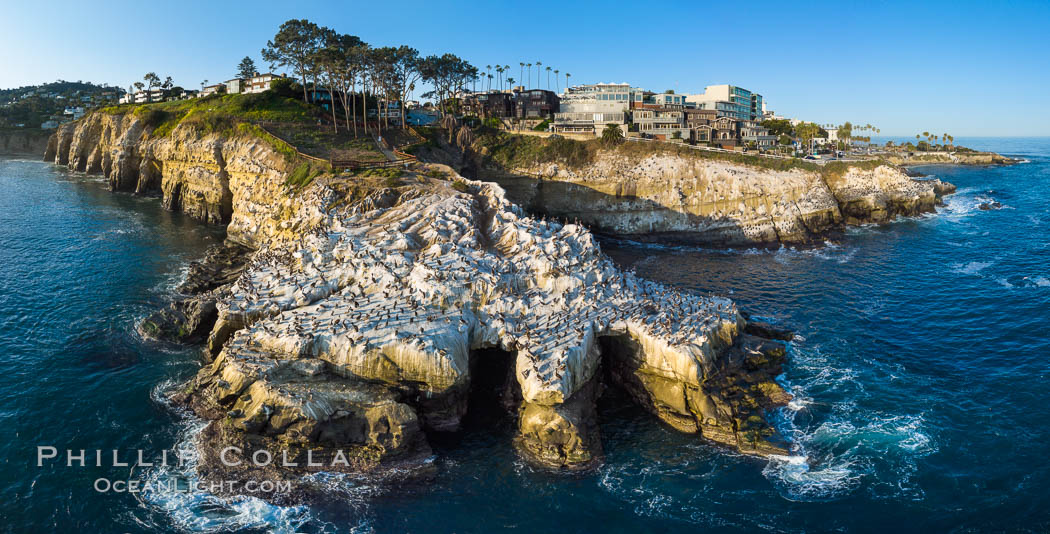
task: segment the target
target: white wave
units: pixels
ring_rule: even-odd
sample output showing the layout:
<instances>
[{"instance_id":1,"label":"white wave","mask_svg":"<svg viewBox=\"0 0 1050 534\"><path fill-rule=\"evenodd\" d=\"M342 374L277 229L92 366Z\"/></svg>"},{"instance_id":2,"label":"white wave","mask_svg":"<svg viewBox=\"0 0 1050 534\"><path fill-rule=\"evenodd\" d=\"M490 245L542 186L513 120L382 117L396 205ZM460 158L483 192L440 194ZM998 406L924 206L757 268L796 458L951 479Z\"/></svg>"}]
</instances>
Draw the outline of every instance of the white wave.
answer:
<instances>
[{"instance_id":1,"label":"white wave","mask_svg":"<svg viewBox=\"0 0 1050 534\"><path fill-rule=\"evenodd\" d=\"M820 467L814 467L807 456L791 455L793 456L772 456L761 473L769 479L776 479L787 491L787 498L795 500L824 500L833 498L853 491L861 483L861 475L854 470L852 461L846 461Z\"/></svg>"},{"instance_id":2,"label":"white wave","mask_svg":"<svg viewBox=\"0 0 1050 534\"><path fill-rule=\"evenodd\" d=\"M952 264L951 267L951 272L961 274L976 275L994 263L990 262L986 262L972 261L965 264L960 263Z\"/></svg>"},{"instance_id":3,"label":"white wave","mask_svg":"<svg viewBox=\"0 0 1050 534\"><path fill-rule=\"evenodd\" d=\"M225 498L201 491L167 491L177 483L181 483L179 487L194 487L201 482L195 471L199 459L196 446L196 438L206 425L204 421L192 419L181 431L175 448L178 453L170 456L186 459L182 466L173 461L167 466L158 465L143 472L141 480L146 490L135 494L143 507L167 515L177 530L191 532L228 532L246 529L264 529L270 532L297 532L300 527L314 520L307 506L277 506L255 497L243 497Z\"/></svg>"},{"instance_id":4,"label":"white wave","mask_svg":"<svg viewBox=\"0 0 1050 534\"><path fill-rule=\"evenodd\" d=\"M820 347L802 347L791 343L790 370L775 379L794 397L787 405L771 414L770 422L791 445L791 455L771 457L762 472L786 499L805 501L836 500L854 492L867 483L883 492L894 487L897 495L910 496L921 494L921 489L912 486L910 478L916 469L916 459L937 450L934 441L926 430L922 414L891 414L867 409L861 401L868 397L860 372L852 367L836 366L834 357L820 351ZM843 399L829 403L822 400L833 398ZM860 365L876 364L865 359ZM871 372L862 369L864 376L871 376Z\"/></svg>"},{"instance_id":5,"label":"white wave","mask_svg":"<svg viewBox=\"0 0 1050 534\"><path fill-rule=\"evenodd\" d=\"M846 247L830 241L825 241L822 247L814 248L807 248L799 249L795 247L782 246L774 251L774 260L781 264L785 264L802 259L813 258L845 264L852 260L858 249L855 247Z\"/></svg>"},{"instance_id":6,"label":"white wave","mask_svg":"<svg viewBox=\"0 0 1050 534\"><path fill-rule=\"evenodd\" d=\"M982 202L979 198L979 190L972 188L966 188L958 190L955 194L944 197L945 205L937 209L939 218L950 221L956 221L970 216L976 213L980 212L979 207Z\"/></svg>"}]
</instances>

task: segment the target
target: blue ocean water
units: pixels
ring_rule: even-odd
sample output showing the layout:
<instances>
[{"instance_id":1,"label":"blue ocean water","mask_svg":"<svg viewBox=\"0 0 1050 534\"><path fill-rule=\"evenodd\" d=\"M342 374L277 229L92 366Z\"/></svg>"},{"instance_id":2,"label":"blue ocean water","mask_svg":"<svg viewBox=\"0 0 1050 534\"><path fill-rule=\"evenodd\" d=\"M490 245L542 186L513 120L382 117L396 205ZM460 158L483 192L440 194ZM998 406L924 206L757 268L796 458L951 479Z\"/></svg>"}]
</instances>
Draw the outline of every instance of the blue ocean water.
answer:
<instances>
[{"instance_id":1,"label":"blue ocean water","mask_svg":"<svg viewBox=\"0 0 1050 534\"><path fill-rule=\"evenodd\" d=\"M959 139L957 143L1026 158L1019 166L981 168L926 167L925 171L960 187L938 214L850 230L843 238L816 249L720 250L607 242L602 246L615 260L643 275L690 291L730 295L742 308L796 331L783 381L796 400L775 415L778 427L795 445L791 456L769 461L739 456L671 430L613 396L599 406L606 462L592 473L561 475L534 469L518 459L511 446L515 423L492 413L472 413L462 434L434 441L435 454L426 475L332 480L332 500L311 507L279 508L249 498L227 503L200 494L100 494L91 487L97 477L155 480L171 476L171 471L34 465L37 444L76 449L159 449L190 444L197 423L164 405L162 392L194 373L200 362L196 351L144 342L134 331L134 323L165 298L187 264L221 236L215 230L162 210L156 200L109 193L95 178L74 175L40 162L0 160L0 492L0 529L7 531L120 531L485 532L512 530L535 532L818 531L839 530L956 531L1045 531L1050 528L1050 468L1040 447L1050 439L1050 421L1045 417L1050 347L1050 139ZM980 203L998 200L1004 209L982 212Z\"/></svg>"}]
</instances>

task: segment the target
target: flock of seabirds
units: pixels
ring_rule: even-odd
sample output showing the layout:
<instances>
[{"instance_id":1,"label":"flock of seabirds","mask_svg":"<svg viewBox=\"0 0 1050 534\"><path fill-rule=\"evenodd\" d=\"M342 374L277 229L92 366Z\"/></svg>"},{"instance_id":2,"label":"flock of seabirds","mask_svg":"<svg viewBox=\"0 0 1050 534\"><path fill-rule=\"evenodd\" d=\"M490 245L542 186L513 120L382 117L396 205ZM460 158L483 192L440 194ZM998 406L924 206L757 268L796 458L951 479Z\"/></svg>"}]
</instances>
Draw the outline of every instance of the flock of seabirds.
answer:
<instances>
[{"instance_id":1,"label":"flock of seabirds","mask_svg":"<svg viewBox=\"0 0 1050 534\"><path fill-rule=\"evenodd\" d=\"M395 366L400 379L426 383L436 390L453 385L465 372L470 349L496 346L518 353L518 375L525 397L566 399L589 378L598 365L597 336L628 333L651 341L642 344L660 352L650 358L674 372L690 368L711 351L704 348L724 325L738 322L738 311L729 299L686 294L640 278L615 266L584 227L524 216L489 184L473 185L477 193L407 195L390 208L362 210L358 207L323 212L300 237L272 242L256 253L226 299L219 302L220 317L247 325L224 346L227 362L258 378L275 365L275 358L317 358L362 378L377 378L381 364Z\"/></svg>"}]
</instances>

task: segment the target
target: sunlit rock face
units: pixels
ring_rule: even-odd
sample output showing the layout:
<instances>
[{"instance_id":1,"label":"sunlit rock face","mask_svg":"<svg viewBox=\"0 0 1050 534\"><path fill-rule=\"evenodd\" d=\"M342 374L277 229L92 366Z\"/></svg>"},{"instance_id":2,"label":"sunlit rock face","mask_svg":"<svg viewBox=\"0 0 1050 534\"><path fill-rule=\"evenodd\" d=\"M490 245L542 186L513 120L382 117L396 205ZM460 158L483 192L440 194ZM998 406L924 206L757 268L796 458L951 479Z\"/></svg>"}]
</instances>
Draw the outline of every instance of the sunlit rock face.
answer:
<instances>
[{"instance_id":1,"label":"sunlit rock face","mask_svg":"<svg viewBox=\"0 0 1050 534\"><path fill-rule=\"evenodd\" d=\"M249 137L224 138L179 127L165 137L154 137L132 116L97 115L61 130L52 139L49 156L75 169L106 174L113 189L161 193L165 205L207 221L226 223L229 246L239 250L213 254L223 265L198 269L206 280L183 284L188 298L200 300L177 310L155 330L181 333L180 316L193 316L192 335L207 331L206 349L212 359L176 397L212 422L199 441L206 466L215 467L216 452L230 443L334 458L348 450L347 468L357 469L428 454L426 432L457 430L468 406L474 364L492 348L511 355L503 402L519 419L516 446L528 459L552 467L585 468L601 461L601 440L594 403L606 387L618 387L669 425L753 454L781 453L762 414L788 398L773 380L783 360L783 346L742 334L746 322L729 299L681 293L616 268L585 227L528 217L494 183L465 180L445 166L420 167L393 184L324 176L299 189L286 185L289 164L263 141Z\"/></svg>"},{"instance_id":2,"label":"sunlit rock face","mask_svg":"<svg viewBox=\"0 0 1050 534\"><path fill-rule=\"evenodd\" d=\"M762 377L763 388L734 388L732 398L722 398L727 367L744 368L724 361L740 336L743 321L728 299L682 294L617 269L585 228L525 217L493 183L471 182L464 193L433 179L410 187L379 190L347 204L330 181L314 184L294 198L299 206L279 225L234 212L242 227L272 228L256 235L257 253L218 306L218 320L208 343L217 358L197 377L191 402L203 413L222 414L235 429L305 444L329 435L381 449L385 455L402 455L404 445L421 443L421 430L455 431L468 407L471 360L482 349L495 347L513 353L514 394L520 423L519 449L546 465L581 467L595 464L601 451L594 405L602 386L601 368L615 369L624 383L677 384L683 402L667 401L668 394L658 388L640 402L651 407L671 402L693 425L679 427L754 453L779 450L765 442L767 426L744 438L739 422L782 400L771 376ZM383 415L397 439L379 444L376 432L345 433L346 417L359 421L375 402L398 404ZM601 340L615 340L618 354L611 360ZM776 356L766 367L780 367ZM746 406L732 399L751 398Z\"/></svg>"},{"instance_id":3,"label":"sunlit rock face","mask_svg":"<svg viewBox=\"0 0 1050 534\"><path fill-rule=\"evenodd\" d=\"M233 190L248 190L239 186L258 181L277 183L271 178L284 177L290 169L287 161L266 142L249 135L233 135L203 134L190 125L179 125L169 135L153 136L152 131L140 118L131 113L115 114L95 112L78 121L61 125L48 142L45 159L68 167L72 170L106 175L111 190L148 194L160 194L165 208L183 212L197 219L214 224L229 224L233 211Z\"/></svg>"},{"instance_id":4,"label":"sunlit rock face","mask_svg":"<svg viewBox=\"0 0 1050 534\"><path fill-rule=\"evenodd\" d=\"M554 162L506 169L491 162L479 164L478 178L495 180L505 187L511 200L533 212L584 223L595 230L637 240L672 239L683 242L725 246L785 243L805 243L819 240L849 224L881 222L900 215L909 216L933 211L941 195L952 191L938 180L914 180L897 167L883 164L874 168L849 167L843 172L820 172L802 169L775 170L726 161L671 153L658 153L643 157L621 155L614 151L601 150L590 164L575 168Z\"/></svg>"}]
</instances>

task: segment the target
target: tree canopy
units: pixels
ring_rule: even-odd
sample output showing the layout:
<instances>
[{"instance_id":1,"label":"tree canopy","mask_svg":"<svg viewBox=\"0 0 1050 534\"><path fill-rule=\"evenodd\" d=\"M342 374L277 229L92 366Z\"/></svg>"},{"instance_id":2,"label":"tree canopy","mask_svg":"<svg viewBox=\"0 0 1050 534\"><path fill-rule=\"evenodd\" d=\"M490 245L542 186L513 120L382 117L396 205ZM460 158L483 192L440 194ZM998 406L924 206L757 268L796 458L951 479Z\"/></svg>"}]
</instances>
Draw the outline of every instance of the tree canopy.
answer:
<instances>
[{"instance_id":1,"label":"tree canopy","mask_svg":"<svg viewBox=\"0 0 1050 534\"><path fill-rule=\"evenodd\" d=\"M321 27L305 19L294 19L283 22L273 40L268 41L266 47L262 51L262 57L266 61L293 69L302 82L304 101L308 101L306 85L306 77L312 73L313 63L312 59L320 45L322 37Z\"/></svg>"},{"instance_id":2,"label":"tree canopy","mask_svg":"<svg viewBox=\"0 0 1050 534\"><path fill-rule=\"evenodd\" d=\"M254 61L249 56L245 56L237 66L237 77L243 79L249 79L258 74Z\"/></svg>"}]
</instances>

